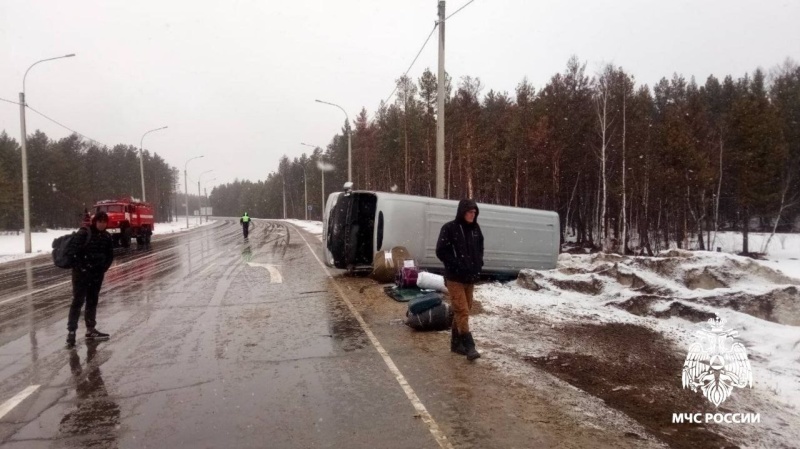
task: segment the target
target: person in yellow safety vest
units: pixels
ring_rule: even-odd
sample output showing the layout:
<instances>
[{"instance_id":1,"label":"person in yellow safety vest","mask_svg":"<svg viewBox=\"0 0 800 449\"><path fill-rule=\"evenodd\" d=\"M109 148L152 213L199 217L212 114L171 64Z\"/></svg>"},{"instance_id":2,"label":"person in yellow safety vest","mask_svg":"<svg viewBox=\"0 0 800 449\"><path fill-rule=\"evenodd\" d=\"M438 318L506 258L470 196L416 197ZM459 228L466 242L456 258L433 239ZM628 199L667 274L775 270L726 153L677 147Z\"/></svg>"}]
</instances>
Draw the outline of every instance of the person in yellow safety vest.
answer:
<instances>
[{"instance_id":1,"label":"person in yellow safety vest","mask_svg":"<svg viewBox=\"0 0 800 449\"><path fill-rule=\"evenodd\" d=\"M247 212L245 212L243 216L240 219L240 223L242 226L243 235L246 240L248 237L249 232L249 228L251 220Z\"/></svg>"}]
</instances>

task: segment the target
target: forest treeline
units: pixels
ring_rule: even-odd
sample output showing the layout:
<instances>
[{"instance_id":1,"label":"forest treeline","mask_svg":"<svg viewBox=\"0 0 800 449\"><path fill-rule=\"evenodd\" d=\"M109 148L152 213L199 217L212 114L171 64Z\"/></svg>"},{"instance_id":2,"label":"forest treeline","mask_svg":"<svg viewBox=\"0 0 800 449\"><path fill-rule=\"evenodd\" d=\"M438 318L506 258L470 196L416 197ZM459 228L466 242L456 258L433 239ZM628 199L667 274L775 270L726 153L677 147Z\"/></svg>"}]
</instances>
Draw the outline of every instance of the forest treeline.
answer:
<instances>
[{"instance_id":1,"label":"forest treeline","mask_svg":"<svg viewBox=\"0 0 800 449\"><path fill-rule=\"evenodd\" d=\"M701 83L677 74L660 80L655 86L641 85L624 68L608 64L598 73L588 74L585 65L573 56L562 73L555 74L538 90L524 78L513 94L487 89L477 77L462 77L456 85L446 80L446 198L472 197L481 202L558 211L564 236L582 245L613 251L653 253L668 246L709 249L717 229L744 231L746 246L748 229L789 231L800 213L800 66L789 60L767 73L760 69L741 76L710 77ZM437 78L429 69L416 81L404 76L397 80L397 95L391 104L382 103L372 117L363 108L353 124L353 180L356 188L430 196L435 194L436 101ZM216 214L237 215L247 209L254 217L283 217L282 191L285 182L288 217L304 218L304 170L308 177L309 218L320 219L321 190L320 160L337 167L326 175L326 193L341 189L346 176L347 142L345 127L326 147L292 160L283 157L278 170L259 182L238 181L215 188L210 197ZM744 252L759 251L745 246Z\"/></svg>"},{"instance_id":2,"label":"forest treeline","mask_svg":"<svg viewBox=\"0 0 800 449\"><path fill-rule=\"evenodd\" d=\"M760 249L748 247L747 233L750 229L789 231L800 216L800 67L790 59L767 72L760 69L740 76L709 77L701 83L676 74L651 86L636 83L634 75L612 64L592 74L575 56L540 89L523 79L512 93L488 90L476 76L446 81L445 191L447 199L474 198L479 202L558 211L564 238L583 246L614 251L652 253L669 246L703 249L712 248L716 230L739 230L745 234L745 253ZM416 80L400 77L394 99L370 114L363 108L352 123L353 179L356 188L430 196L435 193L436 97L438 79L429 69ZM32 224L36 226L71 226L82 209L99 199L140 194L138 149L128 145L101 148L74 135L54 141L38 130L28 138ZM259 181L239 180L215 187L209 194L215 215L238 216L246 210L254 217L283 218L283 191L288 218L305 218L305 186L310 219L321 219L322 192L320 162L336 167L325 175L325 195L340 189L347 178L347 124L325 147L293 159L281 157L278 170ZM3 132L0 136L0 229L19 229L22 224L20 157L18 142ZM159 220L171 219L178 207L183 214L183 195L175 192L179 174L157 155L144 152L147 199L155 204ZM190 211L197 209L197 198L191 197Z\"/></svg>"},{"instance_id":3,"label":"forest treeline","mask_svg":"<svg viewBox=\"0 0 800 449\"><path fill-rule=\"evenodd\" d=\"M125 197L141 198L141 183L139 149L129 145L117 145L112 148L101 147L82 138L76 134L57 140L52 140L43 132L37 131L27 137L27 151L31 225L35 229L79 226L85 208L91 208L95 201ZM23 226L21 154L19 142L3 131L0 135L0 230L20 230ZM155 206L156 219L161 222L171 219L174 214L176 201L175 190L178 172L156 154L144 150L143 155L147 200Z\"/></svg>"}]
</instances>

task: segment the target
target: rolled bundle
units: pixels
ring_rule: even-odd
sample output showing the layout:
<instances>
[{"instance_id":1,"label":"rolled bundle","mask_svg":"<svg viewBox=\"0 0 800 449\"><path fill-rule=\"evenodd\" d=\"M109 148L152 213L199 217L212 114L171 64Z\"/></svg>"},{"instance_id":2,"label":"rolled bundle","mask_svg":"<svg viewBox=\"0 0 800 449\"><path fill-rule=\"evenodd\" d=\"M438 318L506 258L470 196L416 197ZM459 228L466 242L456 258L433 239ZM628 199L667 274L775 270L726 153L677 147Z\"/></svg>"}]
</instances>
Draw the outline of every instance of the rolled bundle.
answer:
<instances>
[{"instance_id":1,"label":"rolled bundle","mask_svg":"<svg viewBox=\"0 0 800 449\"><path fill-rule=\"evenodd\" d=\"M424 272L419 272L417 279L417 287L424 289L428 289L435 290L441 292L447 292L447 290L443 276L437 275L432 273Z\"/></svg>"},{"instance_id":2,"label":"rolled bundle","mask_svg":"<svg viewBox=\"0 0 800 449\"><path fill-rule=\"evenodd\" d=\"M394 281L396 274L403 265L406 259L410 259L410 255L406 248L398 246L389 251L380 251L376 252L373 261L373 270L370 276L378 282L386 283Z\"/></svg>"}]
</instances>

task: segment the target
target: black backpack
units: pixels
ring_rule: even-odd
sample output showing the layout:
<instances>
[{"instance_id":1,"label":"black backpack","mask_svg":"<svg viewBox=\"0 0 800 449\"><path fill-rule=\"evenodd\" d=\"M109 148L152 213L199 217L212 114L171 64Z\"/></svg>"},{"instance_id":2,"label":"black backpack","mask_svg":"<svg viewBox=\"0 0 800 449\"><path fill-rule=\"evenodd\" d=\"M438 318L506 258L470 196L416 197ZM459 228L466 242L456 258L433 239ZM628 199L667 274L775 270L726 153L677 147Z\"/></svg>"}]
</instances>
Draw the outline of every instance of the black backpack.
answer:
<instances>
[{"instance_id":1,"label":"black backpack","mask_svg":"<svg viewBox=\"0 0 800 449\"><path fill-rule=\"evenodd\" d=\"M52 253L53 262L55 266L66 269L73 268L73 258L67 253L70 245L73 239L77 238L78 231L75 231L70 234L59 237L53 240L52 245L53 250ZM87 228L88 236L84 243L84 247L88 244L91 239L91 230Z\"/></svg>"}]
</instances>

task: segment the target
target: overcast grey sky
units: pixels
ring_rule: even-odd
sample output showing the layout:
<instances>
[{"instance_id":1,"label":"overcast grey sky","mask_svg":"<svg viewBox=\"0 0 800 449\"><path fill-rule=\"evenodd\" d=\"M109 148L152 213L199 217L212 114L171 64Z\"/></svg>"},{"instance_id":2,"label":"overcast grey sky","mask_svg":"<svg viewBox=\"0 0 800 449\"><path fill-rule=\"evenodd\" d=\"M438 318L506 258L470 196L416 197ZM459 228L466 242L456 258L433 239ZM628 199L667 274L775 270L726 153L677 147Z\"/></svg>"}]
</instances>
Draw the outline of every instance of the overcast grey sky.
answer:
<instances>
[{"instance_id":1,"label":"overcast grey sky","mask_svg":"<svg viewBox=\"0 0 800 449\"><path fill-rule=\"evenodd\" d=\"M262 179L275 168L282 153L294 157L311 150L298 144L304 142L325 146L345 121L340 110L313 102L315 97L342 105L353 118L364 105L371 114L409 64L436 22L437 0L156 1L152 0L122 1L101 0L63 1L1 0L0 9L0 98L17 100L26 67L40 59L76 52L78 57L40 64L28 74L27 104L104 144L137 144L145 131L168 124L170 129L148 135L144 145L183 171L185 159L202 154L206 157L190 164L190 174L214 168L217 184L239 179ZM446 69L457 80L464 75L479 76L487 89L511 92L525 75L539 90L555 72L562 72L570 55L575 54L594 72L606 61L623 66L641 83L652 84L675 71L703 82L709 74L740 76L759 67L769 69L789 57L800 61L800 0L660 0L476 0L448 21ZM19 107L0 101L0 128L19 140ZM409 74L416 80L426 67L437 68L435 34ZM40 128L55 139L70 133L29 112L28 133ZM446 7L450 14L469 0L449 0Z\"/></svg>"}]
</instances>

